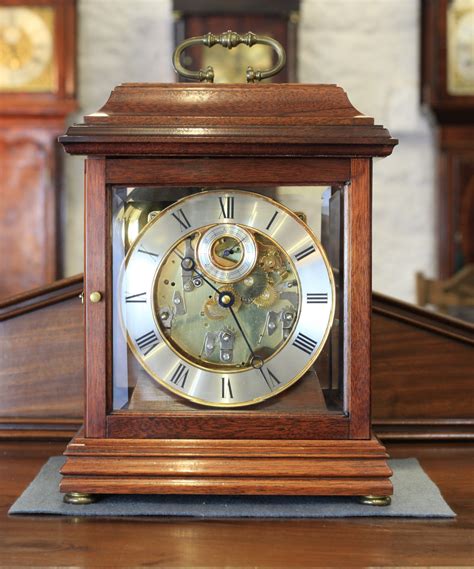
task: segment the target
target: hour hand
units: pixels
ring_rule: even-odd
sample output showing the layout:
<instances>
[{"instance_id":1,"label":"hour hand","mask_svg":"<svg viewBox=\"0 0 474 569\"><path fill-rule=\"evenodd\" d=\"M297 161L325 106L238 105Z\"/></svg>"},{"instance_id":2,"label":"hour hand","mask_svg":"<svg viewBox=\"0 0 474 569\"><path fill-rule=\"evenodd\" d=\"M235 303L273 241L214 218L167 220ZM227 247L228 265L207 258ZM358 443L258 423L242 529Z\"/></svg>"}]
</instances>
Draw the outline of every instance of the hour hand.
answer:
<instances>
[{"instance_id":1,"label":"hour hand","mask_svg":"<svg viewBox=\"0 0 474 569\"><path fill-rule=\"evenodd\" d=\"M181 264L181 272L183 287L183 291L189 292L194 289L193 278L195 262L194 257L194 252L193 248L191 244L191 239L189 238L185 240L184 255L184 259L189 260L186 262Z\"/></svg>"}]
</instances>

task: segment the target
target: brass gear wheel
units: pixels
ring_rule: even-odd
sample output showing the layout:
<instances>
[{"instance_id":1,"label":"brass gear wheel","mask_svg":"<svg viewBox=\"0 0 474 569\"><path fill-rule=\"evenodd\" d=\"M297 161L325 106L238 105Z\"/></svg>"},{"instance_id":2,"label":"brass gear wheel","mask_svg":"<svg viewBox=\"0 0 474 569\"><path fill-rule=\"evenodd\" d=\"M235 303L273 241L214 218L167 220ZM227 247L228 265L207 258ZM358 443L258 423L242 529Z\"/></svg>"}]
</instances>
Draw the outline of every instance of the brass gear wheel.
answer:
<instances>
[{"instance_id":1,"label":"brass gear wheel","mask_svg":"<svg viewBox=\"0 0 474 569\"><path fill-rule=\"evenodd\" d=\"M255 298L254 303L257 306L261 308L267 308L271 306L278 300L279 296L278 292L273 285L267 284L263 292L259 296Z\"/></svg>"},{"instance_id":2,"label":"brass gear wheel","mask_svg":"<svg viewBox=\"0 0 474 569\"><path fill-rule=\"evenodd\" d=\"M262 269L258 267L242 280L234 284L234 288L237 294L242 300L243 302L248 304L263 293L268 283L266 274Z\"/></svg>"},{"instance_id":3,"label":"brass gear wheel","mask_svg":"<svg viewBox=\"0 0 474 569\"><path fill-rule=\"evenodd\" d=\"M262 267L265 272L273 272L273 271L277 272L281 271L282 267L282 262L281 257L278 251L274 250L269 250L261 257L258 264Z\"/></svg>"},{"instance_id":4,"label":"brass gear wheel","mask_svg":"<svg viewBox=\"0 0 474 569\"><path fill-rule=\"evenodd\" d=\"M203 310L206 317L212 320L218 320L223 319L227 317L229 313L228 309L221 306L218 302L218 293L216 292L212 298L207 300L204 306ZM233 307L234 311L238 311L241 305L242 301L239 295L232 286L228 285L224 285L219 288L219 293L224 292L231 292L234 296L234 302Z\"/></svg>"}]
</instances>

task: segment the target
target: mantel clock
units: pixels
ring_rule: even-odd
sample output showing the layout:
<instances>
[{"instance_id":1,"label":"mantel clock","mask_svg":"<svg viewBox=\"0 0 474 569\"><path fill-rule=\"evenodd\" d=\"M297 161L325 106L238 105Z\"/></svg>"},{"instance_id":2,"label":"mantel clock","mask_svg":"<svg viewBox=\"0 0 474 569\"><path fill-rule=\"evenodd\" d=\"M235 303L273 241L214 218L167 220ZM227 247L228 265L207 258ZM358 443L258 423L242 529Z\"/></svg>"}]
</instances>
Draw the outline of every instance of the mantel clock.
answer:
<instances>
[{"instance_id":1,"label":"mantel clock","mask_svg":"<svg viewBox=\"0 0 474 569\"><path fill-rule=\"evenodd\" d=\"M104 493L325 494L369 496L370 503L387 503L392 490L385 449L370 433L371 157L389 155L396 143L385 129L353 108L343 90L334 85L258 84L258 80L277 72L285 62L281 45L267 37L227 33L194 38L176 50L174 62L177 71L202 80L200 84L125 84L115 88L103 109L70 128L60 140L70 154L87 154L85 189L85 288L86 404L84 428L68 446L61 485L67 501L82 502ZM277 51L278 61L271 71L247 69L248 84L212 84L213 70L188 71L181 66L180 55L186 46L198 44L218 49L240 45L268 44Z\"/></svg>"}]
</instances>

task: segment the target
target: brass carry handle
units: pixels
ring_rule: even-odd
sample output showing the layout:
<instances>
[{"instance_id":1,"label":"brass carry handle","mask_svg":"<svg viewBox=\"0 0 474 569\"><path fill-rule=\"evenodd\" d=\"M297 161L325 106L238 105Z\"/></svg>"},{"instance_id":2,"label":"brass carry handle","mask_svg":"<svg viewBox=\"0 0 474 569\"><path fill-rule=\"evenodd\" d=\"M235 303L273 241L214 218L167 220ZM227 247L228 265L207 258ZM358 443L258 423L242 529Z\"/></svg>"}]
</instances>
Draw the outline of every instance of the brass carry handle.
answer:
<instances>
[{"instance_id":1,"label":"brass carry handle","mask_svg":"<svg viewBox=\"0 0 474 569\"><path fill-rule=\"evenodd\" d=\"M267 45L273 48L277 54L278 59L276 65L266 71L255 70L250 66L247 67L246 75L247 83L254 83L273 76L280 72L285 65L286 61L286 54L284 48L279 42L272 38L267 36L258 36L250 31L243 35L230 31L217 35L209 33L203 36L192 37L183 41L175 50L173 56L173 64L174 68L178 74L186 78L212 83L214 80L214 70L210 65L205 69L201 69L197 71L184 68L181 63L181 55L186 48L196 45L202 45L208 47L212 47L218 45L231 49L239 45L244 44L250 47L259 44Z\"/></svg>"}]
</instances>

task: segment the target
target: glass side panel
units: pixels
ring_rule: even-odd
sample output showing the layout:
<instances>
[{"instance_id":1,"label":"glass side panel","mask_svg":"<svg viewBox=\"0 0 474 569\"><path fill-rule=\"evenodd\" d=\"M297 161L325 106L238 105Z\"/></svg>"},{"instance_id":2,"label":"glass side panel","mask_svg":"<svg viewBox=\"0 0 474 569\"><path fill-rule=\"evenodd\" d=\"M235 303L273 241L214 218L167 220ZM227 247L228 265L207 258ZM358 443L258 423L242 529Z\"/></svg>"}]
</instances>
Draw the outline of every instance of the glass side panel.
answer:
<instances>
[{"instance_id":1,"label":"glass side panel","mask_svg":"<svg viewBox=\"0 0 474 569\"><path fill-rule=\"evenodd\" d=\"M195 409L206 410L287 412L323 414L344 412L344 329L343 325L344 253L344 187L281 187L268 189L242 188L137 188L116 186L112 188L113 336L112 411L157 412Z\"/></svg>"}]
</instances>

